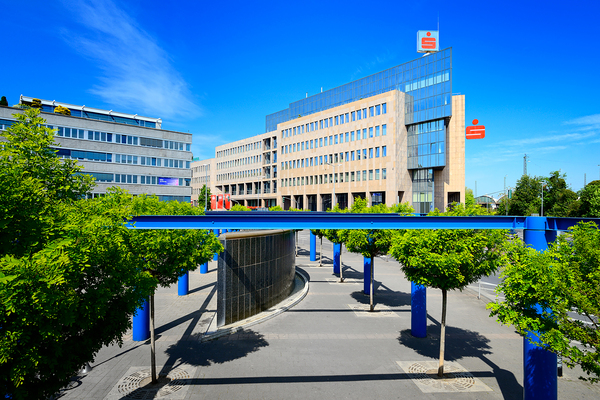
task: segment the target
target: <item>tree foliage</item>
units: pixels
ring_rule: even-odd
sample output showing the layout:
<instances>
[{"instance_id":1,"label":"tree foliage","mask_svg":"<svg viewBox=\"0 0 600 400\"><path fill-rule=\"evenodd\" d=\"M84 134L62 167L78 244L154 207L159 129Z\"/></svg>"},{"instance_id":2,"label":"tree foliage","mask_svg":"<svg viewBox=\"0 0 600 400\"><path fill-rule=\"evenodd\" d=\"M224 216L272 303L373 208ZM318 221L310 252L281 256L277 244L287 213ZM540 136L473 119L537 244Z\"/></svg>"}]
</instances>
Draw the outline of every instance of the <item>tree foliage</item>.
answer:
<instances>
[{"instance_id":1,"label":"tree foliage","mask_svg":"<svg viewBox=\"0 0 600 400\"><path fill-rule=\"evenodd\" d=\"M600 217L600 180L595 180L586 185L580 192L580 203L579 216L586 217Z\"/></svg>"},{"instance_id":2,"label":"tree foliage","mask_svg":"<svg viewBox=\"0 0 600 400\"><path fill-rule=\"evenodd\" d=\"M73 160L62 160L58 158L54 149L54 131L44 126L45 120L39 116L39 110L30 108L14 115L17 121L5 130L3 135L6 141L0 144L0 229L0 255L9 254L18 256L39 250L56 236L56 227L61 225L61 219L66 214L55 209L62 203L73 203L90 191L94 184L91 176L78 174L83 169Z\"/></svg>"},{"instance_id":3,"label":"tree foliage","mask_svg":"<svg viewBox=\"0 0 600 400\"><path fill-rule=\"evenodd\" d=\"M198 207L204 208L205 204L206 205L206 209L207 211L212 209L212 205L211 198L212 194L210 188L206 186L208 185L203 185L198 196Z\"/></svg>"},{"instance_id":4,"label":"tree foliage","mask_svg":"<svg viewBox=\"0 0 600 400\"><path fill-rule=\"evenodd\" d=\"M282 207L278 205L275 206L271 207L270 206L269 211L284 211Z\"/></svg>"},{"instance_id":5,"label":"tree foliage","mask_svg":"<svg viewBox=\"0 0 600 400\"><path fill-rule=\"evenodd\" d=\"M4 96L3 95L0 99L0 106L3 106L8 107L8 103L6 97Z\"/></svg>"},{"instance_id":6,"label":"tree foliage","mask_svg":"<svg viewBox=\"0 0 600 400\"><path fill-rule=\"evenodd\" d=\"M401 263L401 268L408 280L417 284L442 290L442 329L440 339L440 367L438 371L440 377L443 373L447 290L462 290L468 285L495 271L502 265L504 244L506 240L506 232L502 230L409 230L395 239L391 249L391 255ZM442 214L437 209L428 215L463 216L486 214L485 210L480 207L466 207L458 203L452 210Z\"/></svg>"},{"instance_id":7,"label":"tree foliage","mask_svg":"<svg viewBox=\"0 0 600 400\"><path fill-rule=\"evenodd\" d=\"M528 175L524 175L517 181L516 186L509 204L509 215L522 216L528 216L534 213L540 213L541 207L542 178L538 177L532 177Z\"/></svg>"},{"instance_id":8,"label":"tree foliage","mask_svg":"<svg viewBox=\"0 0 600 400\"><path fill-rule=\"evenodd\" d=\"M137 231L126 229L126 220L135 214L193 214L202 211L184 203L160 203L156 197L132 196L120 190L110 191L105 197L79 201L94 184L89 175L79 175L81 169L70 160L60 160L53 149L53 132L45 127L37 109L31 108L16 116L19 121L8 129L5 136L7 140L0 145L0 329L0 398L7 395L15 399L47 399L67 384L85 362L90 362L103 345L118 343L131 324L132 315L157 286L172 284L184 273L211 258L221 247L214 235L204 231Z\"/></svg>"},{"instance_id":9,"label":"tree foliage","mask_svg":"<svg viewBox=\"0 0 600 400\"><path fill-rule=\"evenodd\" d=\"M235 204L231 207L230 211L252 211L250 208L240 204Z\"/></svg>"},{"instance_id":10,"label":"tree foliage","mask_svg":"<svg viewBox=\"0 0 600 400\"><path fill-rule=\"evenodd\" d=\"M588 378L580 377L595 382L600 381L600 325L598 319L600 312L600 231L595 223L580 223L571 229L567 235L561 235L548 251L538 252L526 246L520 241L515 241L508 252L510 261L503 271L503 280L497 289L504 294L505 300L500 303L490 303L491 315L497 316L501 323L512 325L524 336L528 331L539 338L543 347L560 355L568 366L580 365L587 374ZM573 318L573 309L579 314L579 318Z\"/></svg>"}]
</instances>

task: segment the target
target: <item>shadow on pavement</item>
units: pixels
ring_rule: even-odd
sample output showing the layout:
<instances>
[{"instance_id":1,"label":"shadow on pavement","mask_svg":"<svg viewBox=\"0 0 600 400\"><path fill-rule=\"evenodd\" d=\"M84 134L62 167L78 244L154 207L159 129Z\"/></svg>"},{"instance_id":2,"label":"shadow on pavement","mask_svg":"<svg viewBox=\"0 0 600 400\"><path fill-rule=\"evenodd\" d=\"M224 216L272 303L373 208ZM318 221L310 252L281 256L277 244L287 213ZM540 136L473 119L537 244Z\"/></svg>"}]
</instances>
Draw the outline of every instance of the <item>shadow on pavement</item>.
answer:
<instances>
[{"instance_id":1,"label":"shadow on pavement","mask_svg":"<svg viewBox=\"0 0 600 400\"><path fill-rule=\"evenodd\" d=\"M491 354L492 350L489 344L490 340L477 332L450 326L446 326L445 359L449 361L456 361L466 357L479 358L493 369L493 375L496 379L504 398L506 399L522 397L523 389L512 372L501 368L490 360L486 355ZM427 326L428 333L427 338L417 338L411 335L410 329L401 331L398 340L401 345L408 347L416 351L420 355L434 359L439 359L439 341L441 328L439 324Z\"/></svg>"},{"instance_id":2,"label":"shadow on pavement","mask_svg":"<svg viewBox=\"0 0 600 400\"><path fill-rule=\"evenodd\" d=\"M220 364L242 358L251 353L258 351L260 348L268 346L268 342L265 340L263 335L248 329L243 329L237 333L214 340L206 342L201 342L197 340L182 340L168 347L165 352L169 355L170 364L165 366L162 372L166 372L165 369L174 368L176 367L175 363L197 366L208 366L214 364Z\"/></svg>"}]
</instances>

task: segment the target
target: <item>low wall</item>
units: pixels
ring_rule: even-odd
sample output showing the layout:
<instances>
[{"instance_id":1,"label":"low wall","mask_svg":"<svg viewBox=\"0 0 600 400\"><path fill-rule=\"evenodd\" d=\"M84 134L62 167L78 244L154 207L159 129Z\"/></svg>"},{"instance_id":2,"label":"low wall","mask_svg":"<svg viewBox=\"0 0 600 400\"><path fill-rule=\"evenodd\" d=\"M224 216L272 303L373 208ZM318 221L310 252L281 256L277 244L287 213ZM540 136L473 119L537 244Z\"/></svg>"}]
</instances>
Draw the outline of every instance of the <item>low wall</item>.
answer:
<instances>
[{"instance_id":1,"label":"low wall","mask_svg":"<svg viewBox=\"0 0 600 400\"><path fill-rule=\"evenodd\" d=\"M218 237L225 250L218 257L217 296L217 326L227 325L254 315L273 306L289 296L293 289L295 274L295 236L292 230L264 230L259 231L229 232Z\"/></svg>"}]
</instances>

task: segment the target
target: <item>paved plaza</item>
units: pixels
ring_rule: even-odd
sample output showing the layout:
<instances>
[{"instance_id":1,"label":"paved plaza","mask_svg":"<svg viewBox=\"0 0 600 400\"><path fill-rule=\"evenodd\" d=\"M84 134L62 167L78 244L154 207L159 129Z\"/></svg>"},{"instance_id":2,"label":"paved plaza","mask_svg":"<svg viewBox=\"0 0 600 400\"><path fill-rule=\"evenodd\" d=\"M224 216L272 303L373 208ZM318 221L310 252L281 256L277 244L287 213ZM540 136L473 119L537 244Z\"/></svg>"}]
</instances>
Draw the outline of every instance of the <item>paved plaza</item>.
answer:
<instances>
[{"instance_id":1,"label":"paved plaza","mask_svg":"<svg viewBox=\"0 0 600 400\"><path fill-rule=\"evenodd\" d=\"M503 399L521 399L523 378L523 339L510 327L498 325L485 308L487 299L470 290L449 292L446 343L446 372L454 374L452 379L432 380L430 371L437 368L441 307L441 291L431 289L427 290L428 338L413 338L410 333L410 283L404 277L396 261L386 257L375 259L376 313L366 312L370 298L363 294L363 256L342 251L345 282L339 283L332 269L332 244L324 240L322 268L309 260L309 231L299 232L299 254L296 260L298 270L308 278L308 291L303 299L288 310L262 322L240 327L238 332L206 341L216 309L216 262L209 263L209 273L204 275L196 271L190 274L190 295L178 297L176 285L158 290L155 297L158 371L171 379L171 384L166 386L154 397L137 388L146 378L150 365L150 342L134 342L129 331L122 346L103 347L91 365L91 371L78 377L61 394L61 399L261 399ZM577 380L580 371L566 369L558 381L559 399L600 399L600 385L593 385Z\"/></svg>"}]
</instances>

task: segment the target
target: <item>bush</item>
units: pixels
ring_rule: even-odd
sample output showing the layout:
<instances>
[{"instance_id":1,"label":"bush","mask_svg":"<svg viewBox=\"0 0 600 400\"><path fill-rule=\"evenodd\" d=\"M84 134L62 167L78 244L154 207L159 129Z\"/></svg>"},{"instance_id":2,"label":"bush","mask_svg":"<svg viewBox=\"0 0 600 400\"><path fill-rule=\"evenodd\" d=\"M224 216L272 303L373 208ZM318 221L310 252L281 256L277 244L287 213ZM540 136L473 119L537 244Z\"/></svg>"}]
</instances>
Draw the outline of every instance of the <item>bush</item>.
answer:
<instances>
[{"instance_id":1,"label":"bush","mask_svg":"<svg viewBox=\"0 0 600 400\"><path fill-rule=\"evenodd\" d=\"M71 114L70 110L67 108L60 105L54 109L54 113L57 113L70 116Z\"/></svg>"}]
</instances>

